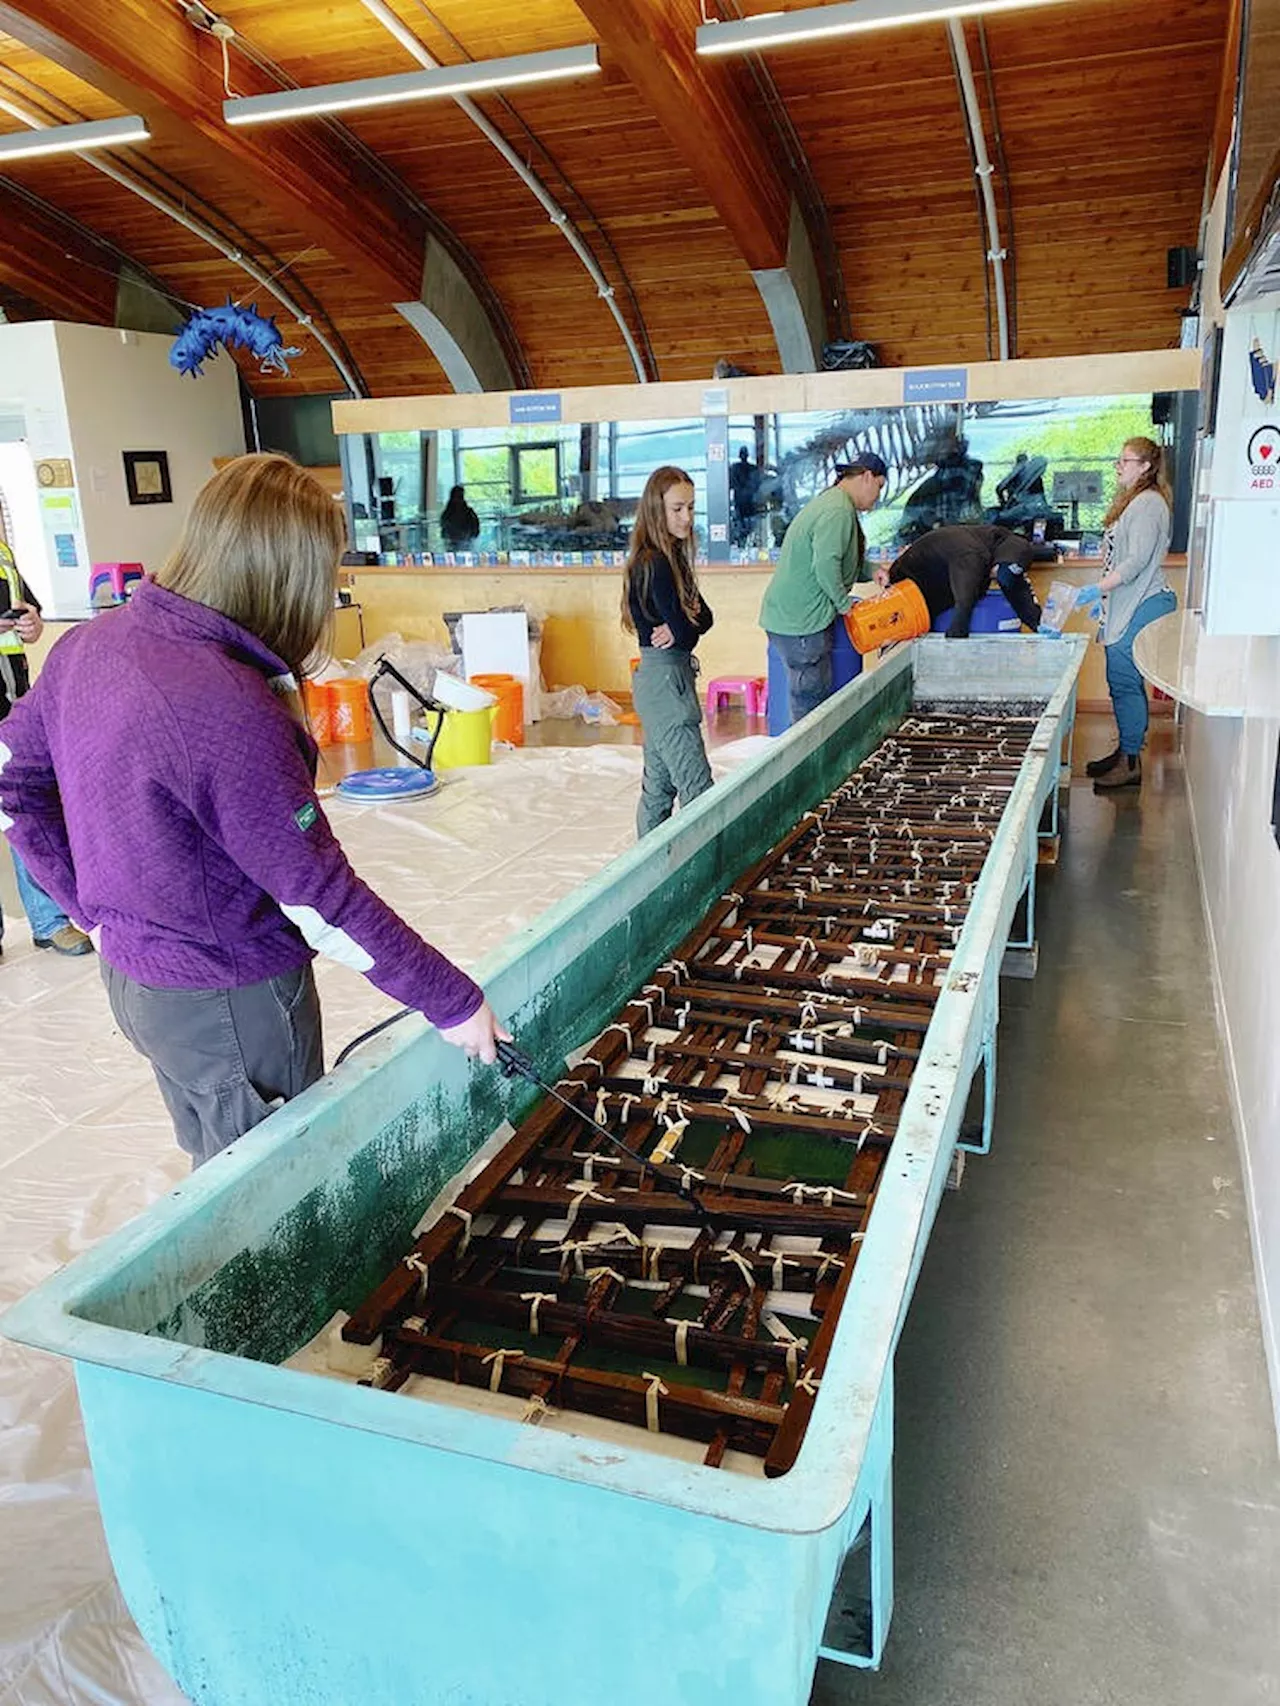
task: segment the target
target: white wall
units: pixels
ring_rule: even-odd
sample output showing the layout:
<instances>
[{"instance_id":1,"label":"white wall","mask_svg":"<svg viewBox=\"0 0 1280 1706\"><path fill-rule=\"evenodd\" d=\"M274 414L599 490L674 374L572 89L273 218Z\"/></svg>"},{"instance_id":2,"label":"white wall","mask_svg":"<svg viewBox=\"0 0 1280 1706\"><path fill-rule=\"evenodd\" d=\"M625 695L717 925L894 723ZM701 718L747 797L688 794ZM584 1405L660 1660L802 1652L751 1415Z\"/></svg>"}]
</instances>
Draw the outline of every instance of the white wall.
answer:
<instances>
[{"instance_id":1,"label":"white wall","mask_svg":"<svg viewBox=\"0 0 1280 1706\"><path fill-rule=\"evenodd\" d=\"M38 509L34 529L30 524L30 494L34 476L24 464L38 458L72 459L72 444L53 322L0 324L0 417L4 422L5 437L15 432L23 461L7 456L4 474L4 491L11 510L21 522L20 535L12 541L22 573L47 612L61 614L68 602L85 601L89 558L83 527L73 508L70 527L77 564L59 569Z\"/></svg>"},{"instance_id":2,"label":"white wall","mask_svg":"<svg viewBox=\"0 0 1280 1706\"><path fill-rule=\"evenodd\" d=\"M196 492L214 471L214 458L239 454L245 449L236 373L230 357L221 353L198 381L180 375L168 365L171 336L75 324L44 322L0 325L0 418L22 416L26 446L32 459L67 458L75 470L70 510L62 509L58 528L72 527L76 562L59 562L50 542L53 525L45 524L38 557L27 541L19 565L50 615L67 618L88 614L90 565L95 562L141 561L146 569L158 568L170 551ZM165 450L169 459L172 503L133 506L128 502L122 452ZM68 494L41 492L43 505Z\"/></svg>"},{"instance_id":3,"label":"white wall","mask_svg":"<svg viewBox=\"0 0 1280 1706\"><path fill-rule=\"evenodd\" d=\"M81 507L92 561L140 561L149 571L158 568L171 550L194 496L214 471L214 458L239 454L245 447L235 368L229 356L222 352L199 379L182 376L168 364L171 336L61 323L55 327ZM174 500L168 504L131 505L128 500L122 455L124 451L166 451Z\"/></svg>"},{"instance_id":4,"label":"white wall","mask_svg":"<svg viewBox=\"0 0 1280 1706\"><path fill-rule=\"evenodd\" d=\"M1189 713L1183 738L1203 894L1213 950L1216 990L1243 1157L1265 1345L1280 1432L1280 851L1273 837L1270 821L1280 719L1211 717ZM1280 673L1280 639L1270 641L1273 671Z\"/></svg>"}]
</instances>

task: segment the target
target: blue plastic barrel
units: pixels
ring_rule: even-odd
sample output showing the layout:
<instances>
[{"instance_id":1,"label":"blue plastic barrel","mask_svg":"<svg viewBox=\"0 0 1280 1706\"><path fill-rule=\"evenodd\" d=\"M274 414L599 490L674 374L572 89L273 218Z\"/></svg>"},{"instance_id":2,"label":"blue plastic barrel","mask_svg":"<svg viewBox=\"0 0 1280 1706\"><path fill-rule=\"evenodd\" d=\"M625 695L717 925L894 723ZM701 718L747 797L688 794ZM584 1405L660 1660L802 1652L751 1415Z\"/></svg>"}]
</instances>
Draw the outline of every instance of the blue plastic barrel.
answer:
<instances>
[{"instance_id":1,"label":"blue plastic barrel","mask_svg":"<svg viewBox=\"0 0 1280 1706\"><path fill-rule=\"evenodd\" d=\"M770 641L768 648L768 733L772 736L781 735L790 725L789 698L785 665ZM862 673L863 659L853 646L843 619L835 621L832 661L834 688L841 688Z\"/></svg>"},{"instance_id":2,"label":"blue plastic barrel","mask_svg":"<svg viewBox=\"0 0 1280 1706\"><path fill-rule=\"evenodd\" d=\"M1018 633L1021 629L1020 620L1002 591L993 587L978 602L973 611L970 630L972 634ZM932 628L934 632L947 633L954 613L953 609L948 609L933 621Z\"/></svg>"}]
</instances>

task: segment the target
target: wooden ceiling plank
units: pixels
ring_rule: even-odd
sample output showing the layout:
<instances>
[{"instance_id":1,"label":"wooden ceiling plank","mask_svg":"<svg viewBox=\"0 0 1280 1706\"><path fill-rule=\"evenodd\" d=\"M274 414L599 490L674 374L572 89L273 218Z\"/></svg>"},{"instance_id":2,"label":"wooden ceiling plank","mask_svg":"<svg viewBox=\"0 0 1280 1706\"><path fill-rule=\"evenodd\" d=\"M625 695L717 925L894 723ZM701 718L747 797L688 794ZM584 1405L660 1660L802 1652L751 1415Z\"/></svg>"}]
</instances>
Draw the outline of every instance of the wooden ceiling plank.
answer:
<instances>
[{"instance_id":1,"label":"wooden ceiling plank","mask_svg":"<svg viewBox=\"0 0 1280 1706\"><path fill-rule=\"evenodd\" d=\"M74 8L62 0L0 0L0 28L147 120L153 135L196 144L235 169L238 181L342 260L378 291L394 299L416 296L420 285L426 234L422 218L409 202L366 173L319 124L273 125L263 131L247 132L224 124L221 107L224 95L221 56L216 40L190 26L176 6L149 4L144 0L79 0ZM275 85L232 48L235 93L244 95L268 92Z\"/></svg>"},{"instance_id":2,"label":"wooden ceiling plank","mask_svg":"<svg viewBox=\"0 0 1280 1706\"><path fill-rule=\"evenodd\" d=\"M8 287L42 307L55 318L109 325L114 321L118 282L112 258L8 188L0 178L0 230L22 233L19 241L6 241L0 248L0 277Z\"/></svg>"}]
</instances>

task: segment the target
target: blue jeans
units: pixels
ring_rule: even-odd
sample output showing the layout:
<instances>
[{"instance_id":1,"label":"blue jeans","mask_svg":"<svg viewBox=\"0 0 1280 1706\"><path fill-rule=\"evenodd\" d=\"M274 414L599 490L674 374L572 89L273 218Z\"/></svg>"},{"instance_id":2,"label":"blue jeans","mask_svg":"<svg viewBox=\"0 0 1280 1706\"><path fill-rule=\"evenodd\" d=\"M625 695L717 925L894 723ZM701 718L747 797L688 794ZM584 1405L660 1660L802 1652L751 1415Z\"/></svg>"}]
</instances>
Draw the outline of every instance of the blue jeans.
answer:
<instances>
[{"instance_id":1,"label":"blue jeans","mask_svg":"<svg viewBox=\"0 0 1280 1706\"><path fill-rule=\"evenodd\" d=\"M1119 749L1128 757L1141 753L1147 733L1149 713L1145 682L1133 659L1133 645L1137 636L1146 625L1176 610L1176 595L1167 588L1142 600L1122 637L1105 645L1106 675L1117 725Z\"/></svg>"},{"instance_id":2,"label":"blue jeans","mask_svg":"<svg viewBox=\"0 0 1280 1706\"><path fill-rule=\"evenodd\" d=\"M47 939L69 922L57 903L38 886L17 853L11 849L19 896L34 939ZM3 937L3 919L0 917L0 937Z\"/></svg>"},{"instance_id":3,"label":"blue jeans","mask_svg":"<svg viewBox=\"0 0 1280 1706\"><path fill-rule=\"evenodd\" d=\"M796 723L833 693L832 655L834 640L834 625L817 633L806 635L782 635L770 633L769 638L783 663L787 677L790 717L791 724Z\"/></svg>"}]
</instances>

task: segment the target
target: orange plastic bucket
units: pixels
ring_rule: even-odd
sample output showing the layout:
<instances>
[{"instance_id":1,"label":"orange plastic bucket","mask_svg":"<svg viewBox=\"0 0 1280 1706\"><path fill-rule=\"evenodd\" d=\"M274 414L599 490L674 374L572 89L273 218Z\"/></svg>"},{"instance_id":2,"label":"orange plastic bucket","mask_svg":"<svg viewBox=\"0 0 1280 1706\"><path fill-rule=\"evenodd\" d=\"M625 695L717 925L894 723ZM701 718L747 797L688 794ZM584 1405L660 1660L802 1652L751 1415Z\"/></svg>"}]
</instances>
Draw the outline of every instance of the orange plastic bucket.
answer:
<instances>
[{"instance_id":1,"label":"orange plastic bucket","mask_svg":"<svg viewBox=\"0 0 1280 1706\"><path fill-rule=\"evenodd\" d=\"M306 679L302 683L302 697L310 731L318 746L327 747L334 743L332 707L327 684Z\"/></svg>"},{"instance_id":2,"label":"orange plastic bucket","mask_svg":"<svg viewBox=\"0 0 1280 1706\"><path fill-rule=\"evenodd\" d=\"M891 643L909 640L930 632L931 620L925 598L913 581L903 579L876 597L857 601L845 615L846 627L852 644L861 655Z\"/></svg>"},{"instance_id":3,"label":"orange plastic bucket","mask_svg":"<svg viewBox=\"0 0 1280 1706\"><path fill-rule=\"evenodd\" d=\"M341 678L327 682L333 740L337 742L363 742L371 739L372 727L367 683L361 678Z\"/></svg>"},{"instance_id":4,"label":"orange plastic bucket","mask_svg":"<svg viewBox=\"0 0 1280 1706\"><path fill-rule=\"evenodd\" d=\"M524 745L523 685L520 679L508 674L494 673L473 675L468 678L471 684L493 695L497 701L496 713L493 726L493 739L517 746Z\"/></svg>"}]
</instances>

